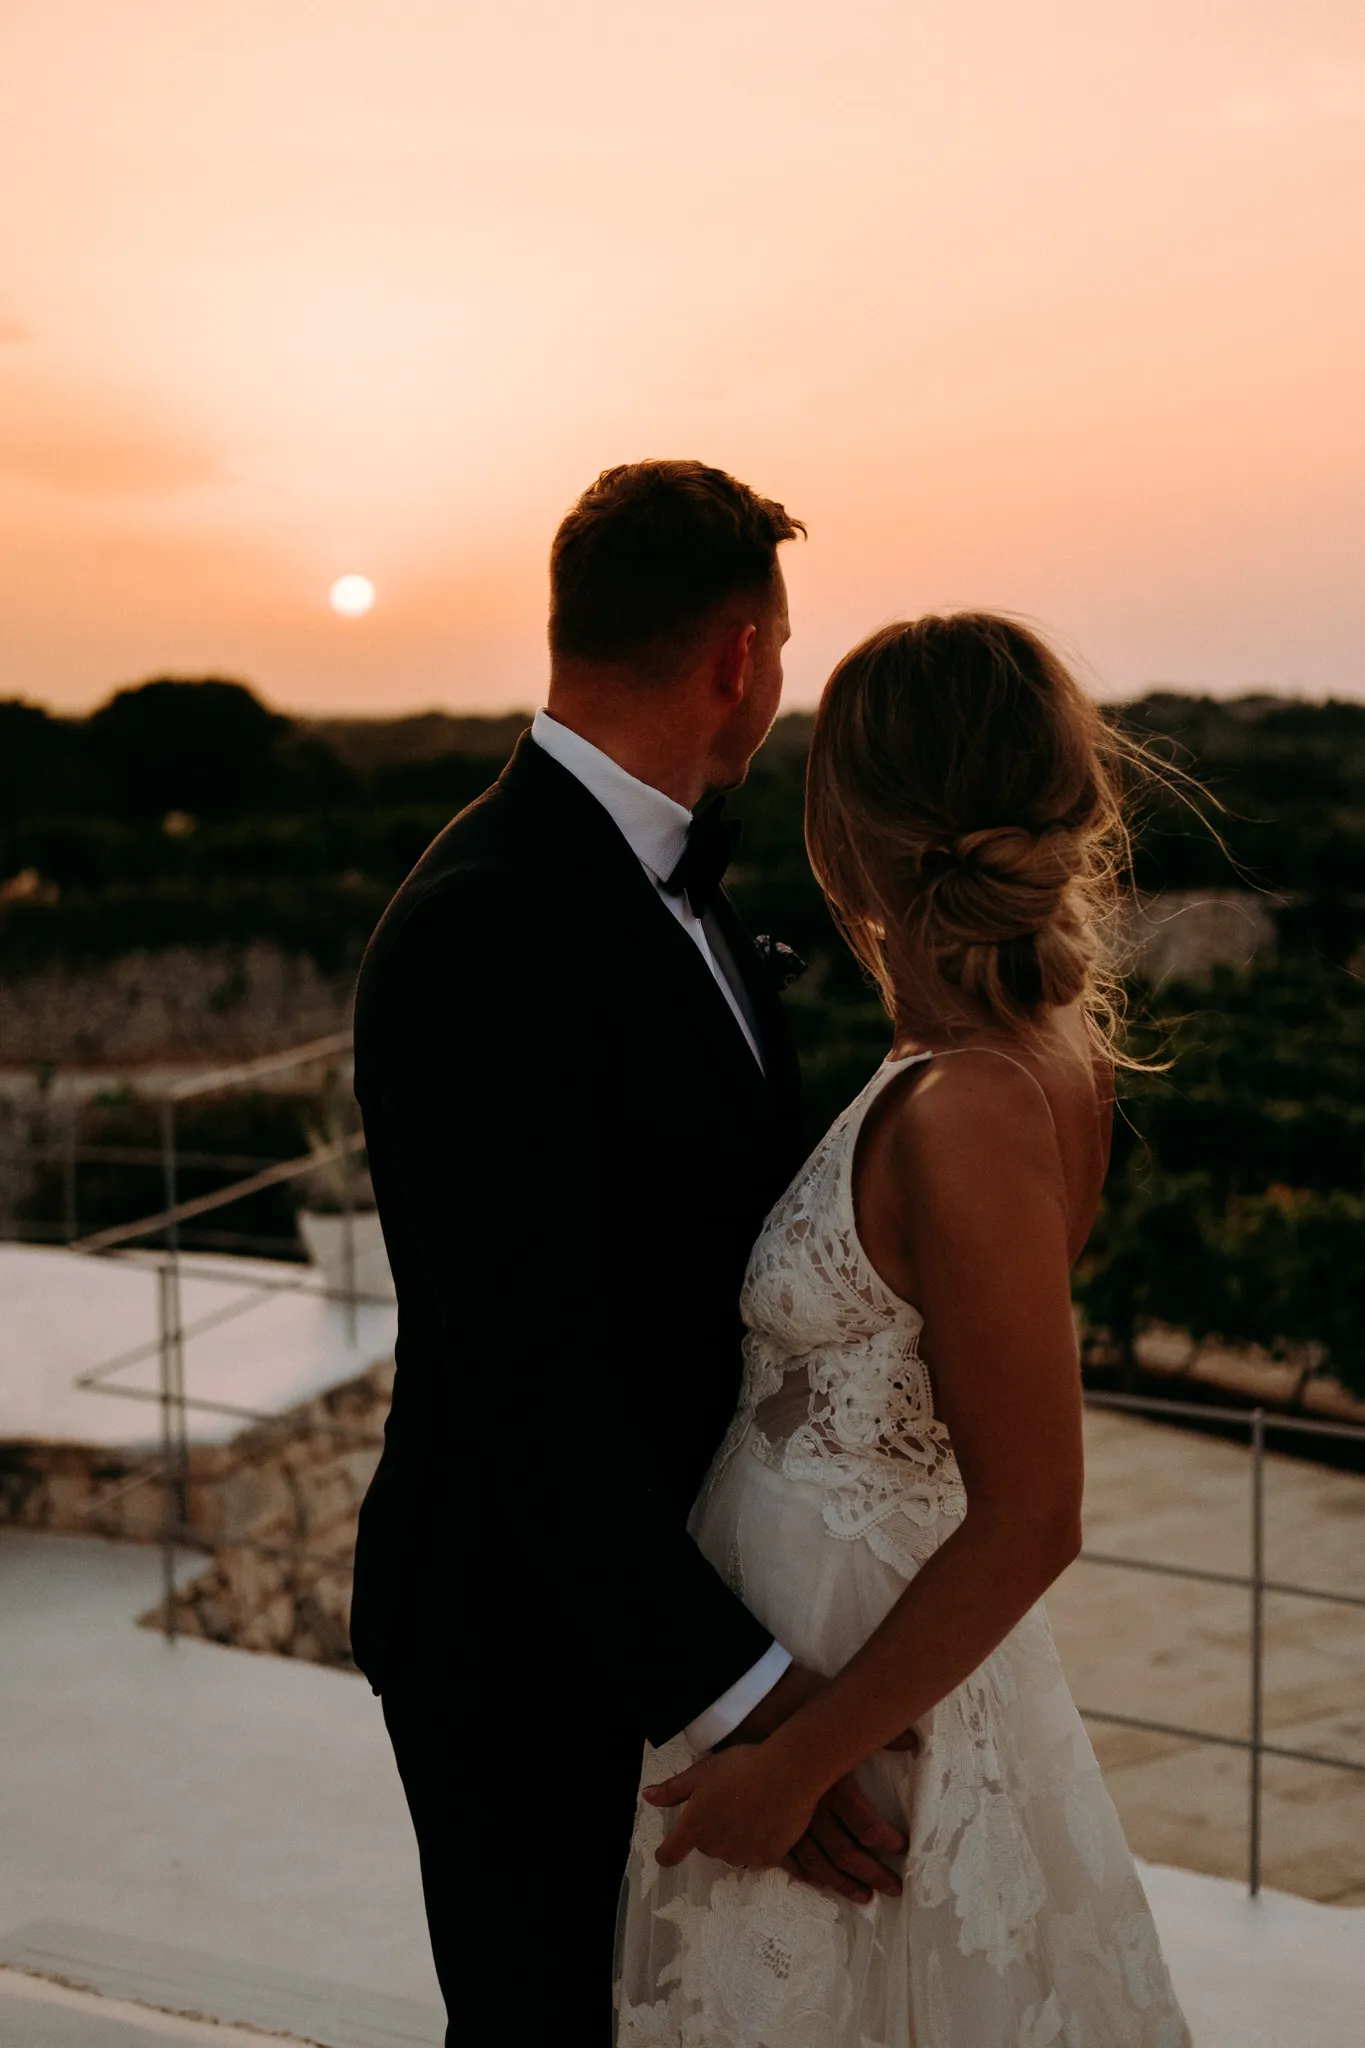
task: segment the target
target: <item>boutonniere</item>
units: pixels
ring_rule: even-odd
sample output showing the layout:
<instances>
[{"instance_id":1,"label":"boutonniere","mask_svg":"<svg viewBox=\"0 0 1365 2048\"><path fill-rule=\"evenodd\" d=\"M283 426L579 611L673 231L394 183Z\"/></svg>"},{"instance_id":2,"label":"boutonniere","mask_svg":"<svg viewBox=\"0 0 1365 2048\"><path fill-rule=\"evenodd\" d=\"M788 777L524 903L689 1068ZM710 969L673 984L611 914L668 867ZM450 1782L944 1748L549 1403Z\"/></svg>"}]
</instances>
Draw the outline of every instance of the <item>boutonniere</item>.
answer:
<instances>
[{"instance_id":1,"label":"boutonniere","mask_svg":"<svg viewBox=\"0 0 1365 2048\"><path fill-rule=\"evenodd\" d=\"M766 934L759 934L753 942L760 962L772 986L779 992L791 987L807 970L807 964L791 946Z\"/></svg>"}]
</instances>

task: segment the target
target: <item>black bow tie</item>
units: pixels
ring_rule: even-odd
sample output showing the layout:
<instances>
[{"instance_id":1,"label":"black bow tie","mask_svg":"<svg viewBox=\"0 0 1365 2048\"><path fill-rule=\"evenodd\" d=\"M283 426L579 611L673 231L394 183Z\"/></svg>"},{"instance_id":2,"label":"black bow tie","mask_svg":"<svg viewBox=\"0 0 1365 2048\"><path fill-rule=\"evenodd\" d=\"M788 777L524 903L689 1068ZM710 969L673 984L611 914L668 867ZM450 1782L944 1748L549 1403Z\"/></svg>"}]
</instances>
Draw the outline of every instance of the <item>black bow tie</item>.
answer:
<instances>
[{"instance_id":1,"label":"black bow tie","mask_svg":"<svg viewBox=\"0 0 1365 2048\"><path fill-rule=\"evenodd\" d=\"M727 868L738 848L742 829L739 821L723 817L725 797L721 794L692 818L683 855L662 886L668 894L685 893L695 917L702 918L717 894Z\"/></svg>"}]
</instances>

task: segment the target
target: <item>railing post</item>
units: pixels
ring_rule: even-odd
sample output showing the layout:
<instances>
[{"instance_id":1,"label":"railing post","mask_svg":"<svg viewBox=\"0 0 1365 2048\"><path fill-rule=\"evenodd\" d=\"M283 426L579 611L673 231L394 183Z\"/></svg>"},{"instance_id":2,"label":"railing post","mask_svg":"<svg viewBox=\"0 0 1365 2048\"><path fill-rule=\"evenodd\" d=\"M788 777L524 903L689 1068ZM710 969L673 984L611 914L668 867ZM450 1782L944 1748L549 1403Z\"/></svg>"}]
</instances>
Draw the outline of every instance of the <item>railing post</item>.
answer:
<instances>
[{"instance_id":1,"label":"railing post","mask_svg":"<svg viewBox=\"0 0 1365 2048\"><path fill-rule=\"evenodd\" d=\"M177 1633L174 1599L175 1544L188 1523L188 1456L184 1369L184 1340L180 1283L179 1226L173 1217L166 1228L167 1254L161 1269L161 1358L164 1462L163 1569L166 1586L166 1637L173 1641ZM173 1213L178 1202L178 1166L175 1100L168 1090L161 1104L163 1191L166 1210Z\"/></svg>"},{"instance_id":2,"label":"railing post","mask_svg":"<svg viewBox=\"0 0 1365 2048\"><path fill-rule=\"evenodd\" d=\"M68 1244L78 1236L77 1172L78 1101L72 1078L68 1077L64 1103L63 1190L64 1232Z\"/></svg>"},{"instance_id":3,"label":"railing post","mask_svg":"<svg viewBox=\"0 0 1365 2048\"><path fill-rule=\"evenodd\" d=\"M1264 1485L1265 1411L1258 1407L1251 1416L1251 1659L1249 1811L1249 1896L1257 1898L1261 1885L1262 1751L1263 1729L1264 1593L1265 1570Z\"/></svg>"},{"instance_id":4,"label":"railing post","mask_svg":"<svg viewBox=\"0 0 1365 2048\"><path fill-rule=\"evenodd\" d=\"M168 1092L163 1098L161 1108L162 1157L164 1206L167 1212L174 1212L178 1199L177 1149L174 1099ZM168 1223L166 1231L167 1245L174 1254L178 1249L179 1225L173 1220Z\"/></svg>"},{"instance_id":5,"label":"railing post","mask_svg":"<svg viewBox=\"0 0 1365 2048\"><path fill-rule=\"evenodd\" d=\"M353 1154L348 1146L341 1154L341 1167L343 1207L342 1214L342 1241L343 1283L346 1305L347 1344L353 1349L357 1341L357 1302Z\"/></svg>"},{"instance_id":6,"label":"railing post","mask_svg":"<svg viewBox=\"0 0 1365 2048\"><path fill-rule=\"evenodd\" d=\"M178 1316L173 1299L175 1277L172 1254L167 1254L158 1264L159 1382L162 1429L162 1509L163 1633L168 1641L174 1641L177 1634L175 1608L176 1519L175 1514L175 1449L176 1445L173 1354Z\"/></svg>"}]
</instances>

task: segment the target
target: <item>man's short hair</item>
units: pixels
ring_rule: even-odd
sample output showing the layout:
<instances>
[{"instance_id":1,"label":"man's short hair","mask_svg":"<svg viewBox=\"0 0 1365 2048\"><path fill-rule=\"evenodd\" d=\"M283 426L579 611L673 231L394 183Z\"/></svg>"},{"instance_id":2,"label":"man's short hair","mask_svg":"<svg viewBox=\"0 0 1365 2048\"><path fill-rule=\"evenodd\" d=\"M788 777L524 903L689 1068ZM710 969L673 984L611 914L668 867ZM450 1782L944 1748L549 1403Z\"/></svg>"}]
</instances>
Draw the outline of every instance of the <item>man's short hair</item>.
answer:
<instances>
[{"instance_id":1,"label":"man's short hair","mask_svg":"<svg viewBox=\"0 0 1365 2048\"><path fill-rule=\"evenodd\" d=\"M721 470L694 461L658 459L604 470L559 525L551 550L550 650L556 655L610 663L662 661L696 641L718 610L737 594L761 596L771 588L780 543L806 531L780 504L761 496Z\"/></svg>"}]
</instances>

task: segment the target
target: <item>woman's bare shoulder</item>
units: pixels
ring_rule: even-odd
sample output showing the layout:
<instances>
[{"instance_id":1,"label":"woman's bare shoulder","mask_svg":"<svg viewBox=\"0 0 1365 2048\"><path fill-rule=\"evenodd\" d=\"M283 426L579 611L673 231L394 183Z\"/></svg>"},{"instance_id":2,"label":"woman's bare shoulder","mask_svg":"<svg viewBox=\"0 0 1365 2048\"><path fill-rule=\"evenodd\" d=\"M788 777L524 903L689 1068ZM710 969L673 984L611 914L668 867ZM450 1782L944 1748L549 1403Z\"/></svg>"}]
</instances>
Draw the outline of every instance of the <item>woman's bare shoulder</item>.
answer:
<instances>
[{"instance_id":1,"label":"woman's bare shoulder","mask_svg":"<svg viewBox=\"0 0 1365 2048\"><path fill-rule=\"evenodd\" d=\"M959 1048L926 1062L917 1085L895 1099L881 1137L882 1187L889 1195L894 1186L911 1209L954 1209L1001 1217L1021 1202L1058 1198L1065 1212L1072 1255L1078 1255L1091 1229L1107 1167L1112 1094L1106 1069L1096 1067L1087 1047L1066 1043L1016 1050L980 1045Z\"/></svg>"},{"instance_id":2,"label":"woman's bare shoulder","mask_svg":"<svg viewBox=\"0 0 1365 2048\"><path fill-rule=\"evenodd\" d=\"M917 1082L889 1105L886 1136L902 1170L914 1179L928 1173L936 1185L945 1171L966 1170L976 1181L984 1172L1028 1166L1052 1174L1060 1168L1055 1114L1049 1093L1039 1075L1021 1061L985 1046L962 1047L928 1061Z\"/></svg>"}]
</instances>

